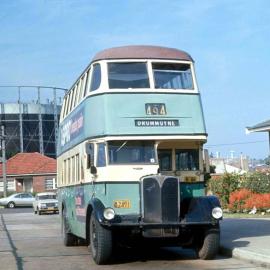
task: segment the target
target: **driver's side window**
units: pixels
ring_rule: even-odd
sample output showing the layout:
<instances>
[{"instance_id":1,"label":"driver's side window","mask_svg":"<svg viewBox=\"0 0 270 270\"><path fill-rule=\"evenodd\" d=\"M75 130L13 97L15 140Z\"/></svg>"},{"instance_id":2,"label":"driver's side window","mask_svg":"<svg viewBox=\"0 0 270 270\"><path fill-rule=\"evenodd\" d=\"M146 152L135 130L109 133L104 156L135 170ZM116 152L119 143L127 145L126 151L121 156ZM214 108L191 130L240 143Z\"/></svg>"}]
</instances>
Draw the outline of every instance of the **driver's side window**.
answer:
<instances>
[{"instance_id":1,"label":"driver's side window","mask_svg":"<svg viewBox=\"0 0 270 270\"><path fill-rule=\"evenodd\" d=\"M162 149L158 150L158 157L159 161L160 171L172 171L172 150L170 149Z\"/></svg>"}]
</instances>

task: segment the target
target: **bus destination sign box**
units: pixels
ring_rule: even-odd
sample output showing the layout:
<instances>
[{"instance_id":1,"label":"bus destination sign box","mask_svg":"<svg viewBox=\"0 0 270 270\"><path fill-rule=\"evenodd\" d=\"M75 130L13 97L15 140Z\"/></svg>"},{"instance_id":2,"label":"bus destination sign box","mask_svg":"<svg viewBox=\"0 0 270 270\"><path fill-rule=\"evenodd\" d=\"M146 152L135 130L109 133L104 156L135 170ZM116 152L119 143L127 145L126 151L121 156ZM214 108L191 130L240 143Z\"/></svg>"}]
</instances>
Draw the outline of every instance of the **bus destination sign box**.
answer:
<instances>
[{"instance_id":1,"label":"bus destination sign box","mask_svg":"<svg viewBox=\"0 0 270 270\"><path fill-rule=\"evenodd\" d=\"M161 119L155 120L148 120L141 119L143 120L135 120L135 126L140 127L172 127L179 126L179 120L165 120Z\"/></svg>"}]
</instances>

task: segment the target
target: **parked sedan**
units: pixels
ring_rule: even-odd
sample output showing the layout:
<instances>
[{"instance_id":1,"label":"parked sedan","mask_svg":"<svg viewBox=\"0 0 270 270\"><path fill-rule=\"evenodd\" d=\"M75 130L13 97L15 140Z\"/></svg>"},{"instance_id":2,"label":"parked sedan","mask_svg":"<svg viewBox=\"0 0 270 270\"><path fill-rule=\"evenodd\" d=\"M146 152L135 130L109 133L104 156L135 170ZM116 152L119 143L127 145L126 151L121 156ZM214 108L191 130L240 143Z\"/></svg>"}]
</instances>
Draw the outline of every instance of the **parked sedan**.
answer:
<instances>
[{"instance_id":1,"label":"parked sedan","mask_svg":"<svg viewBox=\"0 0 270 270\"><path fill-rule=\"evenodd\" d=\"M19 206L32 206L33 202L35 199L31 193L16 193L4 198L1 198L0 201L0 205L3 206L10 208L13 208Z\"/></svg>"},{"instance_id":2,"label":"parked sedan","mask_svg":"<svg viewBox=\"0 0 270 270\"><path fill-rule=\"evenodd\" d=\"M33 203L34 213L37 214L37 212L40 216L42 213L49 212L57 213L59 212L58 205L58 201L56 198L56 194L52 192L42 192L44 193L40 193L36 194L35 199Z\"/></svg>"}]
</instances>

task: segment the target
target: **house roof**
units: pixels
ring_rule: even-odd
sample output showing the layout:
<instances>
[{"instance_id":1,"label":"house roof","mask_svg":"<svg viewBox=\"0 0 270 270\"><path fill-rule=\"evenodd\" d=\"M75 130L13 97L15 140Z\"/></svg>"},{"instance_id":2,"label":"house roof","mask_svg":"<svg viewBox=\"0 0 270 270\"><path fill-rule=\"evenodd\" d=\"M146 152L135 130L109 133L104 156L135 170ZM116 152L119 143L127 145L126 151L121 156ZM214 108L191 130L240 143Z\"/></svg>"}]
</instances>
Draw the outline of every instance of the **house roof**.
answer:
<instances>
[{"instance_id":1,"label":"house roof","mask_svg":"<svg viewBox=\"0 0 270 270\"><path fill-rule=\"evenodd\" d=\"M43 155L37 152L33 152L35 153L19 153L7 160L7 165L6 167L7 175L34 175L41 174L56 173L57 166L56 165L56 160ZM0 166L0 175L2 175L2 166Z\"/></svg>"},{"instance_id":2,"label":"house roof","mask_svg":"<svg viewBox=\"0 0 270 270\"><path fill-rule=\"evenodd\" d=\"M157 46L140 46L125 46L106 49L96 54L93 59L92 62L99 60L120 59L158 59L175 60L179 60L194 61L189 54L183 51L174 48L170 48Z\"/></svg>"},{"instance_id":3,"label":"house roof","mask_svg":"<svg viewBox=\"0 0 270 270\"><path fill-rule=\"evenodd\" d=\"M263 122L262 122L250 127L246 127L246 133L257 132L265 132L270 131L270 120L268 120Z\"/></svg>"}]
</instances>

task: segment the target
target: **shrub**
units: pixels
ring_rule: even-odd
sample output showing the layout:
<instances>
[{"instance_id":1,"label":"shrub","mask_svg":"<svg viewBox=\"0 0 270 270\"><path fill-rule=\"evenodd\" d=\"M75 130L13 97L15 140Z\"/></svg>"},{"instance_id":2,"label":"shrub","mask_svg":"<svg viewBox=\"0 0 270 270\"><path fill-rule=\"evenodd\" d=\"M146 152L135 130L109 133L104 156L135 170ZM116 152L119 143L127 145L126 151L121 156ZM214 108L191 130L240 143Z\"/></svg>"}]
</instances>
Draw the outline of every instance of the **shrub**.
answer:
<instances>
[{"instance_id":1,"label":"shrub","mask_svg":"<svg viewBox=\"0 0 270 270\"><path fill-rule=\"evenodd\" d=\"M244 204L245 209L252 209L254 206L258 209L256 210L264 211L270 209L270 193L264 194L257 194L253 193L245 202L245 206Z\"/></svg>"},{"instance_id":2,"label":"shrub","mask_svg":"<svg viewBox=\"0 0 270 270\"><path fill-rule=\"evenodd\" d=\"M246 189L241 189L231 193L229 197L229 201L228 208L233 211L240 212L242 212L246 205L246 200L250 198L253 194L250 190Z\"/></svg>"},{"instance_id":3,"label":"shrub","mask_svg":"<svg viewBox=\"0 0 270 270\"><path fill-rule=\"evenodd\" d=\"M260 211L264 211L268 209L270 209L270 193L261 194L255 193L254 193L250 190L245 189L241 189L239 190L231 193L230 195L228 207L231 211L236 212L241 212L244 210L250 210L254 208L252 207L256 207L256 209Z\"/></svg>"},{"instance_id":4,"label":"shrub","mask_svg":"<svg viewBox=\"0 0 270 270\"><path fill-rule=\"evenodd\" d=\"M268 173L254 172L255 173L250 173L245 175L242 184L241 182L241 187L244 188L248 189L254 192L255 193L270 193L270 176Z\"/></svg>"},{"instance_id":5,"label":"shrub","mask_svg":"<svg viewBox=\"0 0 270 270\"><path fill-rule=\"evenodd\" d=\"M249 190L253 193L260 194L266 194L270 193L270 173L254 172L243 175L231 174L225 174L219 178L215 179L211 178L208 182L208 189L210 189L214 195L218 196L220 200L222 207L225 208L230 204L230 207L232 207L229 200L231 193L237 190L244 189ZM237 206L240 207L240 205ZM242 203L241 206L242 208Z\"/></svg>"},{"instance_id":6,"label":"shrub","mask_svg":"<svg viewBox=\"0 0 270 270\"><path fill-rule=\"evenodd\" d=\"M239 180L240 176L236 174L229 174L227 173L225 174L219 178L215 179L211 178L209 182L208 187L213 193L215 195L219 197L221 204L223 208L226 208L229 202L229 197L231 193L238 189L239 189Z\"/></svg>"}]
</instances>

